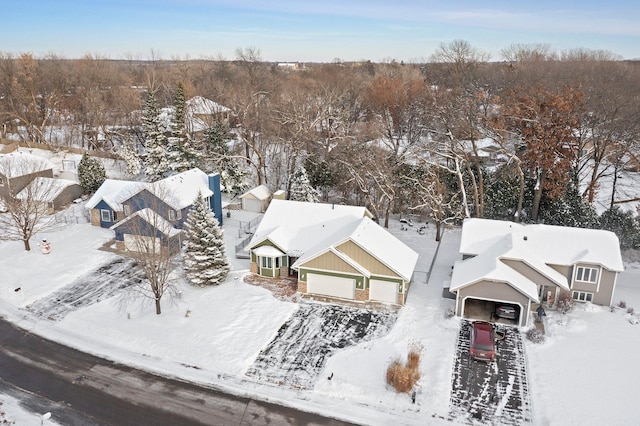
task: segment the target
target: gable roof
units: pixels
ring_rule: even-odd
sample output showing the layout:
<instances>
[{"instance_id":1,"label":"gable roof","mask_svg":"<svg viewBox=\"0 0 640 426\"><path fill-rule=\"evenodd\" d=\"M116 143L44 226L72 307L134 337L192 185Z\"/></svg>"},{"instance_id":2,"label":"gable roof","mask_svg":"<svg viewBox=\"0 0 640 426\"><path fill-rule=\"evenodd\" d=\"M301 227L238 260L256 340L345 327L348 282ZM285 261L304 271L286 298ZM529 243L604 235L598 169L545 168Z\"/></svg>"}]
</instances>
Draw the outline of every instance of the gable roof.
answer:
<instances>
[{"instance_id":1,"label":"gable roof","mask_svg":"<svg viewBox=\"0 0 640 426\"><path fill-rule=\"evenodd\" d=\"M272 195L268 187L264 185L260 185L242 194L239 198L245 198L251 196L261 201L266 200Z\"/></svg>"},{"instance_id":2,"label":"gable roof","mask_svg":"<svg viewBox=\"0 0 640 426\"><path fill-rule=\"evenodd\" d=\"M154 226L159 231L168 236L173 236L179 234L181 231L172 226L173 225L148 207L143 209L135 212L112 226L108 229L114 230L132 219L137 217Z\"/></svg>"},{"instance_id":3,"label":"gable roof","mask_svg":"<svg viewBox=\"0 0 640 426\"><path fill-rule=\"evenodd\" d=\"M364 272L367 276L372 275L365 268L335 248L347 241L351 241L360 247L400 276L406 281L410 280L418 258L418 254L368 217L363 217L338 229L305 252L292 266L294 268L330 250L338 255L357 269Z\"/></svg>"},{"instance_id":4,"label":"gable roof","mask_svg":"<svg viewBox=\"0 0 640 426\"><path fill-rule=\"evenodd\" d=\"M0 154L0 173L8 178L13 178L39 172L50 169L53 170L54 166L48 159L41 157L22 151L16 151L6 154Z\"/></svg>"},{"instance_id":5,"label":"gable roof","mask_svg":"<svg viewBox=\"0 0 640 426\"><path fill-rule=\"evenodd\" d=\"M537 284L504 263L493 252L489 251L475 257L464 260L460 260L455 263L451 279L449 290L455 292L462 288L484 280L502 282L509 285L533 301L538 302L537 288Z\"/></svg>"},{"instance_id":6,"label":"gable roof","mask_svg":"<svg viewBox=\"0 0 640 426\"><path fill-rule=\"evenodd\" d=\"M346 226L363 217L371 215L365 207L328 204L274 199L270 203L249 244L249 248L254 247L261 242L267 239L291 256L298 257L316 243Z\"/></svg>"},{"instance_id":7,"label":"gable roof","mask_svg":"<svg viewBox=\"0 0 640 426\"><path fill-rule=\"evenodd\" d=\"M180 210L191 205L200 191L204 198L214 195L209 187L208 176L197 167L153 183L107 179L87 202L84 207L92 209L103 199L114 211L122 211L122 203L136 194L145 189L155 194L174 209Z\"/></svg>"},{"instance_id":8,"label":"gable roof","mask_svg":"<svg viewBox=\"0 0 640 426\"><path fill-rule=\"evenodd\" d=\"M364 207L274 199L269 206L249 245L250 249L268 239L271 243L290 256L298 258L292 267L302 264L330 250L367 276L371 274L364 267L335 248L347 241L353 242L407 281L409 281L419 255L383 228L370 219L371 213Z\"/></svg>"},{"instance_id":9,"label":"gable roof","mask_svg":"<svg viewBox=\"0 0 640 426\"><path fill-rule=\"evenodd\" d=\"M102 200L112 209L115 211L122 211L123 209L121 203L129 195L139 191L145 184L141 182L120 180L110 179L106 179L103 183L93 195L85 204L85 208L92 209Z\"/></svg>"},{"instance_id":10,"label":"gable roof","mask_svg":"<svg viewBox=\"0 0 640 426\"><path fill-rule=\"evenodd\" d=\"M601 265L610 270L619 272L624 270L618 237L611 231L538 224L526 225L512 222L474 218L464 220L460 246L460 252L464 254L479 255L497 243L507 235L511 236L512 254L520 259L533 259L532 255L537 254L540 261L547 264L570 266L580 262Z\"/></svg>"},{"instance_id":11,"label":"gable roof","mask_svg":"<svg viewBox=\"0 0 640 426\"><path fill-rule=\"evenodd\" d=\"M16 198L25 199L28 197L33 197L36 201L50 202L56 199L57 196L66 188L73 185L80 186L77 182L72 180L42 177L37 177L26 187L21 190L16 196Z\"/></svg>"}]
</instances>

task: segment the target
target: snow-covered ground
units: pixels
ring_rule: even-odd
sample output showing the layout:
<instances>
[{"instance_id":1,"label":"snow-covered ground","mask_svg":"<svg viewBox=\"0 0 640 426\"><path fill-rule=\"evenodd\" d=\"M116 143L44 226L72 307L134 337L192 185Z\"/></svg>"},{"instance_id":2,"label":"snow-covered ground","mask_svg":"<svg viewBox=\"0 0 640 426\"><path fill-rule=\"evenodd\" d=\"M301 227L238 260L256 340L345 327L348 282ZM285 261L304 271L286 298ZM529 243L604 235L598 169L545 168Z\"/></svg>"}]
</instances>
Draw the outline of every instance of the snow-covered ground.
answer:
<instances>
[{"instance_id":1,"label":"snow-covered ground","mask_svg":"<svg viewBox=\"0 0 640 426\"><path fill-rule=\"evenodd\" d=\"M441 297L443 283L449 280L452 264L457 258L459 230L446 230L427 285L425 277L437 248L432 227L422 236L412 228L404 232L395 221L390 231L420 254L415 277L405 306L398 312L395 324L387 334L334 351L308 390L279 386L246 374L282 327L300 309L296 301L280 300L263 288L242 282L249 260L235 258L233 246L238 239L237 225L254 217L235 210L224 225L227 250L233 269L225 283L215 288L196 288L186 285L179 275L175 280L182 292L179 298L163 300L163 314L157 317L153 305L138 300L125 305L122 293L71 310L55 321L38 316L24 308L38 301L43 301L113 259L115 255L98 249L114 236L110 231L78 223L33 239L34 250L26 253L20 242L0 242L0 314L33 332L124 363L197 382L213 384L234 393L251 396L363 424L384 425L454 424L468 422L468 418L450 415L451 382L460 320L444 315L455 303ZM537 345L525 340L533 425L636 424L640 414L634 390L639 375L635 369L640 343L640 325L631 325L627 311L584 304L565 315L548 312L546 342ZM396 393L385 384L386 366L395 358L405 359L410 346L422 345L421 376L414 405L408 395ZM640 259L626 255L626 270L620 275L614 299L640 311ZM40 424L39 416L21 411L16 401L1 394L2 408L17 424ZM44 238L52 242L52 254L42 255L34 243Z\"/></svg>"}]
</instances>

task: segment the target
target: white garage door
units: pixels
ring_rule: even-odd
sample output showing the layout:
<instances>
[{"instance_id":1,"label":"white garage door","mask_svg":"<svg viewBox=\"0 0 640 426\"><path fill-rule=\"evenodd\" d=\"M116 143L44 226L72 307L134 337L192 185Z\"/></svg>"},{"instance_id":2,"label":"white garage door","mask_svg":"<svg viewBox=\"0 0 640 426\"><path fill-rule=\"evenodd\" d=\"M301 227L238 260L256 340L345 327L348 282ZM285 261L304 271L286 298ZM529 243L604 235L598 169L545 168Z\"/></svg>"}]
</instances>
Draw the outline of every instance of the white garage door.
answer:
<instances>
[{"instance_id":1,"label":"white garage door","mask_svg":"<svg viewBox=\"0 0 640 426\"><path fill-rule=\"evenodd\" d=\"M141 236L130 234L124 234L124 242L126 250L131 251L138 252L142 251L151 253L152 244L155 244L155 253L160 253L160 239L151 237Z\"/></svg>"},{"instance_id":2,"label":"white garage door","mask_svg":"<svg viewBox=\"0 0 640 426\"><path fill-rule=\"evenodd\" d=\"M393 282L384 281L378 280L371 280L370 285L369 298L372 300L385 302L397 304L398 296L398 284Z\"/></svg>"},{"instance_id":3,"label":"white garage door","mask_svg":"<svg viewBox=\"0 0 640 426\"><path fill-rule=\"evenodd\" d=\"M243 210L247 211L260 213L261 211L261 201L256 199L250 198L245 198L241 200L243 205Z\"/></svg>"},{"instance_id":4,"label":"white garage door","mask_svg":"<svg viewBox=\"0 0 640 426\"><path fill-rule=\"evenodd\" d=\"M355 299L355 287L356 279L338 277L313 274L307 274L307 289L308 293L348 299Z\"/></svg>"}]
</instances>

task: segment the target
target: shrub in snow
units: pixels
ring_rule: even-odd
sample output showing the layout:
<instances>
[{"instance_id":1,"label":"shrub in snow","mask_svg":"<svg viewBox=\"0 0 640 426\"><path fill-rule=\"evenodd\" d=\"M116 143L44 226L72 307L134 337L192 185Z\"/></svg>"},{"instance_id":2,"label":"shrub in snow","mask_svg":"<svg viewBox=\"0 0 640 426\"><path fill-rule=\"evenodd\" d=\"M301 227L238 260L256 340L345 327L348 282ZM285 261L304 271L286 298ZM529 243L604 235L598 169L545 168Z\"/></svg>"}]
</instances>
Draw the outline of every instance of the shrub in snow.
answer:
<instances>
[{"instance_id":1,"label":"shrub in snow","mask_svg":"<svg viewBox=\"0 0 640 426\"><path fill-rule=\"evenodd\" d=\"M620 300L617 305L620 308L625 309L626 307L626 302L622 300Z\"/></svg>"},{"instance_id":2,"label":"shrub in snow","mask_svg":"<svg viewBox=\"0 0 640 426\"><path fill-rule=\"evenodd\" d=\"M637 325L640 321L637 316L632 316L629 318L629 322L633 325Z\"/></svg>"},{"instance_id":3,"label":"shrub in snow","mask_svg":"<svg viewBox=\"0 0 640 426\"><path fill-rule=\"evenodd\" d=\"M633 315L634 313L634 308L632 307L630 307L627 309L627 313Z\"/></svg>"},{"instance_id":4,"label":"shrub in snow","mask_svg":"<svg viewBox=\"0 0 640 426\"><path fill-rule=\"evenodd\" d=\"M544 336L540 330L539 330L535 327L533 327L528 330L526 334L527 338L534 343L539 344L543 343L544 341Z\"/></svg>"},{"instance_id":5,"label":"shrub in snow","mask_svg":"<svg viewBox=\"0 0 640 426\"><path fill-rule=\"evenodd\" d=\"M575 304L575 300L572 298L570 293L565 291L564 291L562 292L561 292L558 298L557 305L559 309L563 314L568 312L573 308Z\"/></svg>"},{"instance_id":6,"label":"shrub in snow","mask_svg":"<svg viewBox=\"0 0 640 426\"><path fill-rule=\"evenodd\" d=\"M452 318L455 314L453 310L449 309L447 309L445 313L445 318Z\"/></svg>"},{"instance_id":7,"label":"shrub in snow","mask_svg":"<svg viewBox=\"0 0 640 426\"><path fill-rule=\"evenodd\" d=\"M394 359L387 368L386 377L387 384L393 387L397 392L406 393L410 393L419 379L420 377L419 367L422 349L420 345L415 344L410 347L407 357L407 361L404 365L400 359Z\"/></svg>"}]
</instances>

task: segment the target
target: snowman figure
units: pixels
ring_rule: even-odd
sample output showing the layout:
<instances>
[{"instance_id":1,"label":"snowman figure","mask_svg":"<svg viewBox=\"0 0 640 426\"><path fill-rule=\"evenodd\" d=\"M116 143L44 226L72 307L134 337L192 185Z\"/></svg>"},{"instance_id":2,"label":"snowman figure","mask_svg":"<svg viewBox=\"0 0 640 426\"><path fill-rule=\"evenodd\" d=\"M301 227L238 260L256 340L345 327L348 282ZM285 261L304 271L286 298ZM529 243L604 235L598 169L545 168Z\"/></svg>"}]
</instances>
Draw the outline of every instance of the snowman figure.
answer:
<instances>
[{"instance_id":1,"label":"snowman figure","mask_svg":"<svg viewBox=\"0 0 640 426\"><path fill-rule=\"evenodd\" d=\"M50 243L45 239L43 239L41 244L40 245L42 254L49 254L51 249Z\"/></svg>"}]
</instances>

